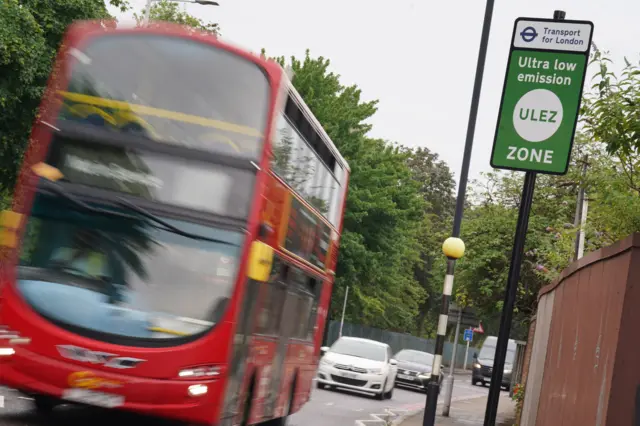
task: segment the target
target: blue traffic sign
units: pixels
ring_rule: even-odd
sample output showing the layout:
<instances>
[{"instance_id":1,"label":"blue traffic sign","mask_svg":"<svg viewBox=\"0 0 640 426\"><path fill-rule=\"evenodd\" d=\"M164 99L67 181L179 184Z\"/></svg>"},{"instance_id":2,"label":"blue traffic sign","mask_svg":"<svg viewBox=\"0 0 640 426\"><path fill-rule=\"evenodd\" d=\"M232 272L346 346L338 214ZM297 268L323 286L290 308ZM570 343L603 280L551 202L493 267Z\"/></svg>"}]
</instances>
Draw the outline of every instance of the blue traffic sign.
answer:
<instances>
[{"instance_id":1,"label":"blue traffic sign","mask_svg":"<svg viewBox=\"0 0 640 426\"><path fill-rule=\"evenodd\" d=\"M464 341L466 341L471 342L473 339L473 330L471 329L465 329L464 332Z\"/></svg>"}]
</instances>

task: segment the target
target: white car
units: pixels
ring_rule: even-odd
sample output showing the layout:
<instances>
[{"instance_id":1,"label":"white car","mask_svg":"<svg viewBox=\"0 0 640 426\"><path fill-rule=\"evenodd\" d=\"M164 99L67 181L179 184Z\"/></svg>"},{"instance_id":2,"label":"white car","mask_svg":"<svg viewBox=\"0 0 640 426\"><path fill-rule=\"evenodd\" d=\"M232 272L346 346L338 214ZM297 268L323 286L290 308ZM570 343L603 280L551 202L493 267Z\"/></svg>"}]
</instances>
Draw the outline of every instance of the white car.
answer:
<instances>
[{"instance_id":1,"label":"white car","mask_svg":"<svg viewBox=\"0 0 640 426\"><path fill-rule=\"evenodd\" d=\"M376 394L377 399L391 399L393 393L397 371L397 362L392 357L392 351L389 345L368 339L349 337L340 337L330 348L326 347L320 348L324 354L320 361L317 376L317 388L336 387Z\"/></svg>"}]
</instances>

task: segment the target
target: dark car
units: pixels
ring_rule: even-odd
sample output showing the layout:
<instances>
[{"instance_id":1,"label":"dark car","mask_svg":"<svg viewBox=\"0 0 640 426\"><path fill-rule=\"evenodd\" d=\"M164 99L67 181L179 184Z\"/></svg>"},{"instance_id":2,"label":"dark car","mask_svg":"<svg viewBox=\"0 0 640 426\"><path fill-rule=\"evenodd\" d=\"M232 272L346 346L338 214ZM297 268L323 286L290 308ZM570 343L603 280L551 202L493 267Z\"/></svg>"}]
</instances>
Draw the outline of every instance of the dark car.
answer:
<instances>
[{"instance_id":1,"label":"dark car","mask_svg":"<svg viewBox=\"0 0 640 426\"><path fill-rule=\"evenodd\" d=\"M475 385L479 383L483 385L491 382L492 372L496 349L497 337L493 336L488 336L483 344L479 355L474 355L474 360L472 374L472 384ZM501 384L506 390L510 390L513 365L515 357L516 347L515 340L510 339L508 342L507 352L505 360L504 369Z\"/></svg>"},{"instance_id":2,"label":"dark car","mask_svg":"<svg viewBox=\"0 0 640 426\"><path fill-rule=\"evenodd\" d=\"M398 352L394 357L396 359L398 370L395 382L396 386L408 387L414 389L421 390L425 390L427 384L431 379L432 368L434 357L431 353L414 350L405 349ZM442 374L440 374L439 385L442 381Z\"/></svg>"}]
</instances>

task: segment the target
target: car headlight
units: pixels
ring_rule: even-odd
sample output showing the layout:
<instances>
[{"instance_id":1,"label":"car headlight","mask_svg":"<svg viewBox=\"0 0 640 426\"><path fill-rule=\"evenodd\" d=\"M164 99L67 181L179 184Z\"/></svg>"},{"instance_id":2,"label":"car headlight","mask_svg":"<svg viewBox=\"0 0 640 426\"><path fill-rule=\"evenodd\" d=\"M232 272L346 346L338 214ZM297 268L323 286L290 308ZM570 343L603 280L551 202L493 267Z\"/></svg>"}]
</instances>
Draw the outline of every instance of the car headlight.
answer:
<instances>
[{"instance_id":1,"label":"car headlight","mask_svg":"<svg viewBox=\"0 0 640 426\"><path fill-rule=\"evenodd\" d=\"M382 374L382 369L378 368L372 368L374 369L369 369L367 370L369 374L375 374L379 375Z\"/></svg>"},{"instance_id":2,"label":"car headlight","mask_svg":"<svg viewBox=\"0 0 640 426\"><path fill-rule=\"evenodd\" d=\"M335 363L335 362L328 360L324 358L323 357L320 361L320 364L329 366L333 366Z\"/></svg>"},{"instance_id":3,"label":"car headlight","mask_svg":"<svg viewBox=\"0 0 640 426\"><path fill-rule=\"evenodd\" d=\"M427 380L431 378L431 373L422 373L418 375L418 379L419 378L422 380Z\"/></svg>"},{"instance_id":4,"label":"car headlight","mask_svg":"<svg viewBox=\"0 0 640 426\"><path fill-rule=\"evenodd\" d=\"M474 362L473 367L479 369L482 367L481 364L477 363L475 363Z\"/></svg>"},{"instance_id":5,"label":"car headlight","mask_svg":"<svg viewBox=\"0 0 640 426\"><path fill-rule=\"evenodd\" d=\"M504 374L510 374L512 373L512 369L505 369L503 373Z\"/></svg>"}]
</instances>

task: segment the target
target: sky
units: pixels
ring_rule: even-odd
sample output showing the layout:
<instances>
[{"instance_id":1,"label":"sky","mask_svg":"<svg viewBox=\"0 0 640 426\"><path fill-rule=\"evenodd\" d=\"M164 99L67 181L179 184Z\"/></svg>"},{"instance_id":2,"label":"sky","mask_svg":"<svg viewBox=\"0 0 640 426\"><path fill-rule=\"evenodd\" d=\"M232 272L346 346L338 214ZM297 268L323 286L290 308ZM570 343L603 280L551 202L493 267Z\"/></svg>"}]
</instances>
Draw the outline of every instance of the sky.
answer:
<instances>
[{"instance_id":1,"label":"sky","mask_svg":"<svg viewBox=\"0 0 640 426\"><path fill-rule=\"evenodd\" d=\"M344 85L358 84L365 100L379 100L378 111L370 121L373 126L370 136L382 138L412 147L427 147L447 162L457 178L460 172L486 1L474 0L440 1L410 0L326 0L313 2L306 0L218 0L220 7L183 4L189 13L204 20L219 23L223 38L255 52L265 48L269 56L303 56L307 48L313 57L322 56L331 60L331 70L340 75ZM514 20L518 17L536 17L551 18L555 9L565 10L567 19L591 20L595 27L593 40L600 49L609 51L613 59L619 63L626 57L637 62L640 58L640 26L636 23L640 12L640 0L535 0L496 0L494 8L469 178L480 178L480 173L492 170L489 163ZM142 10L146 0L130 0L135 10ZM122 14L113 12L122 23L131 19L131 13Z\"/></svg>"}]
</instances>

